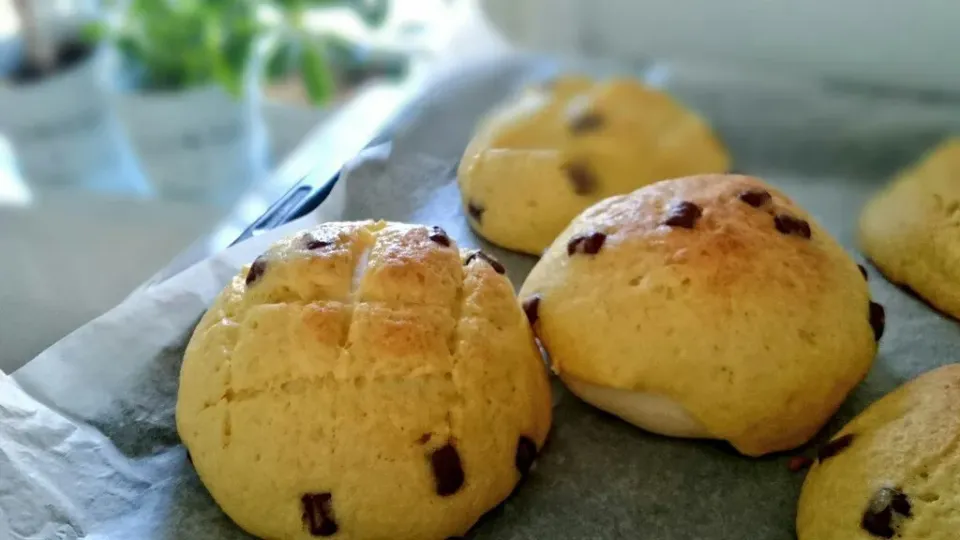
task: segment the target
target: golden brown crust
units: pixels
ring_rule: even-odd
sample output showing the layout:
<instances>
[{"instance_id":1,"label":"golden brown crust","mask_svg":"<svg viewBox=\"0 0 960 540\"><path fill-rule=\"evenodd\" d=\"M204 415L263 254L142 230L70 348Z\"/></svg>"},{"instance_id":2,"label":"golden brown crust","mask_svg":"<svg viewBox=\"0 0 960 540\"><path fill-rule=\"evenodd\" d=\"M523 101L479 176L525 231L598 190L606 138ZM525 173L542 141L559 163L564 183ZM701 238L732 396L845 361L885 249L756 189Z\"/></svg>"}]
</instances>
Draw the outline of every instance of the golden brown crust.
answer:
<instances>
[{"instance_id":1,"label":"golden brown crust","mask_svg":"<svg viewBox=\"0 0 960 540\"><path fill-rule=\"evenodd\" d=\"M549 385L531 331L508 282L489 261L458 250L454 240L422 226L379 222L329 223L278 243L228 285L197 327L184 358L177 407L178 429L200 476L222 508L245 529L261 537L311 538L302 519L301 497L307 493L330 493L339 531L336 538L443 538L464 533L481 515L509 495L520 476L515 464L519 437L527 437L541 448L550 426ZM440 497L431 465L431 454L448 444L455 446L466 481L452 495Z\"/></svg>"},{"instance_id":2,"label":"golden brown crust","mask_svg":"<svg viewBox=\"0 0 960 540\"><path fill-rule=\"evenodd\" d=\"M951 364L926 373L908 382L870 406L840 431L834 438L848 437L853 441L840 452L814 465L807 475L799 501L797 525L798 540L874 540L881 537L870 533L862 526L863 516L877 490L888 486L904 494L910 506L910 517L896 516L891 523L897 538L905 540L947 540L955 538L960 526L960 373L960 364Z\"/></svg>"},{"instance_id":3,"label":"golden brown crust","mask_svg":"<svg viewBox=\"0 0 960 540\"><path fill-rule=\"evenodd\" d=\"M705 175L656 183L624 196L612 197L583 212L556 240L522 285L521 298L540 293L538 332L557 371L596 385L639 391L674 399L716 438L727 439L744 454L755 455L796 447L811 438L868 370L877 348L869 320L868 287L852 259L810 216L781 193L757 179L738 175ZM568 253L571 239L595 232L606 235L598 254ZM665 224L685 201L701 209L691 228ZM788 235L778 229L777 218L807 223L809 236L787 227ZM751 191L765 192L770 198L758 207L741 200L741 195Z\"/></svg>"}]
</instances>

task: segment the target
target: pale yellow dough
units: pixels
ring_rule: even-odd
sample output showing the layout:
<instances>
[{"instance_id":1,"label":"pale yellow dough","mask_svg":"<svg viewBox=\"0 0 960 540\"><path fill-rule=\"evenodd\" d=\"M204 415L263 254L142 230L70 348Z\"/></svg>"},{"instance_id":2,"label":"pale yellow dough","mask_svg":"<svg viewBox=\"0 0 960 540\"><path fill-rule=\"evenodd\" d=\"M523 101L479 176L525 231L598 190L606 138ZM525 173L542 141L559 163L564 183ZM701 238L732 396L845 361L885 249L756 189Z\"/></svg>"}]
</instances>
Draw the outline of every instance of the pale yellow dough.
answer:
<instances>
[{"instance_id":1,"label":"pale yellow dough","mask_svg":"<svg viewBox=\"0 0 960 540\"><path fill-rule=\"evenodd\" d=\"M234 278L200 321L184 355L176 413L178 429L199 475L219 505L240 527L261 538L304 540L324 535L343 540L383 539L436 540L462 535L485 513L509 495L544 442L551 424L551 401L546 369L510 283L489 260L460 252L452 238L445 241L425 226L369 222L329 223L279 242L253 264ZM303 499L308 494L323 502L325 534L311 534ZM441 494L434 456L446 446L444 478L451 493ZM459 460L463 479L459 486L450 470L451 458Z\"/></svg>"},{"instance_id":2,"label":"pale yellow dough","mask_svg":"<svg viewBox=\"0 0 960 540\"><path fill-rule=\"evenodd\" d=\"M899 540L955 540L960 537L960 364L951 364L926 373L907 383L873 404L841 430L834 439L851 436L849 445L837 454L814 465L807 475L800 497L796 525L799 540L874 540L891 536ZM884 488L898 491L909 505L909 516L893 511L889 522L875 519L872 533L863 526L864 517L877 493ZM890 527L885 531L878 526L877 522Z\"/></svg>"},{"instance_id":3,"label":"pale yellow dough","mask_svg":"<svg viewBox=\"0 0 960 540\"><path fill-rule=\"evenodd\" d=\"M864 252L891 281L908 286L937 308L956 318L960 318L960 137L946 141L923 158L916 165L902 173L886 188L872 199L863 210L860 220L860 243Z\"/></svg>"},{"instance_id":4,"label":"pale yellow dough","mask_svg":"<svg viewBox=\"0 0 960 540\"><path fill-rule=\"evenodd\" d=\"M612 195L626 193L654 181L697 173L726 172L731 164L725 149L703 120L664 93L625 77L596 82L583 77L561 77L551 84L532 87L490 113L480 124L474 137L466 149L457 172L465 212L473 229L491 242L510 249L539 255L578 213L595 202Z\"/></svg>"},{"instance_id":5,"label":"pale yellow dough","mask_svg":"<svg viewBox=\"0 0 960 540\"><path fill-rule=\"evenodd\" d=\"M805 443L820 429L869 370L877 349L868 285L850 256L808 213L778 191L754 177L731 175L708 175L664 181L597 203L578 216L550 247L522 285L521 300L540 295L535 328L556 372L579 397L648 430L672 436L716 438L729 441L740 452L753 456L790 449ZM681 202L696 204L702 213L691 228L665 224L674 208ZM569 252L571 240L592 233L606 235L601 248L594 254ZM786 216L807 222L811 237L780 232L773 216ZM745 192L763 193L770 198L758 208L739 199Z\"/></svg>"}]
</instances>

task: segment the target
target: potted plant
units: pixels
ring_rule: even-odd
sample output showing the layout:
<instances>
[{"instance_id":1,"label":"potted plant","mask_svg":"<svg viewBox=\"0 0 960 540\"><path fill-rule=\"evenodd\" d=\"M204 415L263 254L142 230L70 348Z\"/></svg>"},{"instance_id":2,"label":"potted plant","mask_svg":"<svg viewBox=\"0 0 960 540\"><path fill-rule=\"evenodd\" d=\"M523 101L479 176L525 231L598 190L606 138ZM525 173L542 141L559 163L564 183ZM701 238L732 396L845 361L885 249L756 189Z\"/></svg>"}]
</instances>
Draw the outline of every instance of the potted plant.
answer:
<instances>
[{"instance_id":1,"label":"potted plant","mask_svg":"<svg viewBox=\"0 0 960 540\"><path fill-rule=\"evenodd\" d=\"M29 185L42 188L83 188L143 194L147 189L121 129L112 104L109 72L104 51L94 43L86 43L80 38L81 14L76 12L57 12L49 9L53 3L19 0L14 4L21 30L11 62L0 81L0 130L11 142L19 170Z\"/></svg>"},{"instance_id":2,"label":"potted plant","mask_svg":"<svg viewBox=\"0 0 960 540\"><path fill-rule=\"evenodd\" d=\"M244 0L222 1L184 0L129 0L102 23L90 26L88 34L92 40L108 40L118 53L126 92L121 104L124 120L147 174L162 195L177 199L201 200L227 204L246 186L266 174L266 140L259 108L259 82L264 78L281 78L296 69L313 104L324 104L334 95L335 83L325 52L324 39L303 28L304 15L314 8L351 3L316 0ZM386 2L358 2L354 6L373 23L384 15ZM379 11L363 7L368 5L381 6Z\"/></svg>"}]
</instances>

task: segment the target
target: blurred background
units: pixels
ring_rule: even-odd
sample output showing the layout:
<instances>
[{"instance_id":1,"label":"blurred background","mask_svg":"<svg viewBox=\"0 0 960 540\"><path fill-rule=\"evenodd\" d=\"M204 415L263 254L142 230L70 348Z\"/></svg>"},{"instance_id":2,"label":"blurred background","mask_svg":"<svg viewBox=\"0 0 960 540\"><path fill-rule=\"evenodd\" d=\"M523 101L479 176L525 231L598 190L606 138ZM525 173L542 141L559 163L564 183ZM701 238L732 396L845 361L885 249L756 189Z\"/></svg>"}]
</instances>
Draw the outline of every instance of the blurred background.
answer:
<instances>
[{"instance_id":1,"label":"blurred background","mask_svg":"<svg viewBox=\"0 0 960 540\"><path fill-rule=\"evenodd\" d=\"M687 95L722 112L709 119L722 131L731 126L754 128L765 147L792 153L816 146L809 136L813 131L834 138L824 147L846 160L852 155L885 171L960 124L960 70L949 60L960 45L960 8L951 0L819 0L799 3L762 0L387 0L0 0L0 331L0 370L10 372L74 329L116 305L128 296L227 246L305 175L330 178L411 102L443 91L438 85L477 64L526 49L589 60L614 60L618 70L647 66L648 84L664 78L689 81ZM725 117L723 102L736 97L764 100L767 117ZM893 135L868 149L858 143L866 131ZM657 68L650 60L681 61L685 70ZM900 144L906 133L919 142L909 147Z\"/></svg>"},{"instance_id":2,"label":"blurred background","mask_svg":"<svg viewBox=\"0 0 960 540\"><path fill-rule=\"evenodd\" d=\"M310 173L330 175L355 155L435 72L483 50L501 47L490 32L474 40L477 15L473 3L445 0L0 0L0 250L6 263L0 271L0 369L9 372L75 328L109 309L145 282L162 278L227 245L302 177ZM449 47L458 38L472 44L455 46L456 54Z\"/></svg>"}]
</instances>

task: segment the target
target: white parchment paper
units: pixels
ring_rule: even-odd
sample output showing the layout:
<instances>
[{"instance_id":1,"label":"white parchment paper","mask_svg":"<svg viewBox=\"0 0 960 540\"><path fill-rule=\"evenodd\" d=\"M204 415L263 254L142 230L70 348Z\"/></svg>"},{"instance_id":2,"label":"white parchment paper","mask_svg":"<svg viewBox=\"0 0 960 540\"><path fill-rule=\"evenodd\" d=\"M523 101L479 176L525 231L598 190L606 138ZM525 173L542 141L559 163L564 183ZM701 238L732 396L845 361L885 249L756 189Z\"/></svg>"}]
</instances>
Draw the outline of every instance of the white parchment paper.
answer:
<instances>
[{"instance_id":1,"label":"white parchment paper","mask_svg":"<svg viewBox=\"0 0 960 540\"><path fill-rule=\"evenodd\" d=\"M279 236L324 220L376 218L441 225L464 246L481 246L501 259L518 286L536 259L494 248L473 235L463 219L452 171L479 115L519 86L554 72L558 65L538 59L518 58L468 70L438 84L393 126L392 143L370 148L350 166L328 201L313 215L237 246L131 298L52 347L10 377L0 376L0 539L224 539L247 538L218 509L194 473L177 436L173 416L181 356L192 327L230 276ZM508 501L489 514L470 534L470 538L522 539L638 538L715 540L738 538L785 540L793 538L794 510L803 475L788 472L785 455L747 460L722 443L676 440L648 434L583 404L555 384L555 425L536 471ZM647 66L634 72L669 90L711 119L733 151L737 168L766 177L807 207L856 256L854 233L858 209L893 170L960 125L956 104L848 90L693 74L662 66ZM918 373L957 359L960 328L870 271L874 298L887 306L887 329L874 369L820 436L821 441L871 401Z\"/></svg>"}]
</instances>

